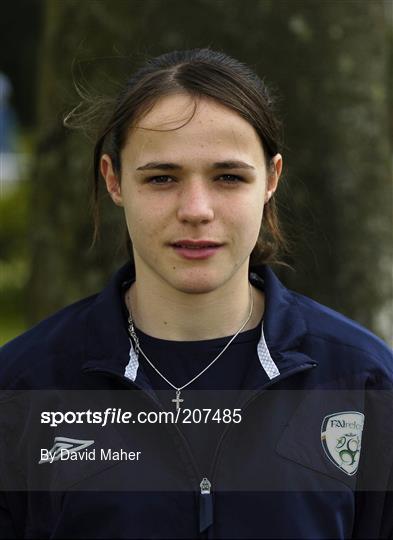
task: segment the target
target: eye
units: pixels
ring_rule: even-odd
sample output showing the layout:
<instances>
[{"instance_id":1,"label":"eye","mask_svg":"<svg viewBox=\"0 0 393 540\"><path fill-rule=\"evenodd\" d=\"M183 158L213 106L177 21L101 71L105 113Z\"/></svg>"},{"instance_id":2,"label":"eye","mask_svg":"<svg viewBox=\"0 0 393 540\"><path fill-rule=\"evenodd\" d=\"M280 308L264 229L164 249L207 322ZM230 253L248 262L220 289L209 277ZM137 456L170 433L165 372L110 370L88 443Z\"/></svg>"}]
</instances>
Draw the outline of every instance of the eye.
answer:
<instances>
[{"instance_id":1,"label":"eye","mask_svg":"<svg viewBox=\"0 0 393 540\"><path fill-rule=\"evenodd\" d=\"M235 184L243 181L243 179L241 176L228 174L223 174L218 177L218 180L222 180L225 182L223 183L231 184Z\"/></svg>"},{"instance_id":2,"label":"eye","mask_svg":"<svg viewBox=\"0 0 393 540\"><path fill-rule=\"evenodd\" d=\"M150 177L147 179L148 183L159 185L163 185L171 183L173 180L173 178L169 176L165 175L160 175L158 176Z\"/></svg>"}]
</instances>

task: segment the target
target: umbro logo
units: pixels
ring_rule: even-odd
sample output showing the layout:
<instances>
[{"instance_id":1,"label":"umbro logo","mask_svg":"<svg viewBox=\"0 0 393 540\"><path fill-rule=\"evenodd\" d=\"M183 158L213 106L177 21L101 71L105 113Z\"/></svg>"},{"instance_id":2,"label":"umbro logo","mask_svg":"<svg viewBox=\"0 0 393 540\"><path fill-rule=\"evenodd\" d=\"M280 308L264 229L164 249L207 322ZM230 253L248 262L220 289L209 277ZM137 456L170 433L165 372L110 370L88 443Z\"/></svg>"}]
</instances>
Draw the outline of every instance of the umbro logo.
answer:
<instances>
[{"instance_id":1,"label":"umbro logo","mask_svg":"<svg viewBox=\"0 0 393 540\"><path fill-rule=\"evenodd\" d=\"M75 453L80 452L90 446L96 441L92 440L81 440L64 437L55 437L54 441L55 443L50 450L45 449L41 449L41 458L38 464L48 463L52 463L59 460L70 457L70 453Z\"/></svg>"}]
</instances>

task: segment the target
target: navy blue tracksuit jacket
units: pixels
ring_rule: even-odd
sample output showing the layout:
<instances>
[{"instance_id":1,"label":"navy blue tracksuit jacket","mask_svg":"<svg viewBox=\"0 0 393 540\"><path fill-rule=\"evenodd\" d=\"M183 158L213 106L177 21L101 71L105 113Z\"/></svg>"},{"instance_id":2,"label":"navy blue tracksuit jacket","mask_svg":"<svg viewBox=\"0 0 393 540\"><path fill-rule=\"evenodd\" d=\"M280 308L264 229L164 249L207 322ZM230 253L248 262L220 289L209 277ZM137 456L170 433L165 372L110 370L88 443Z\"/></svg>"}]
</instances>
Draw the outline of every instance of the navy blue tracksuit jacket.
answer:
<instances>
[{"instance_id":1,"label":"navy blue tracksuit jacket","mask_svg":"<svg viewBox=\"0 0 393 540\"><path fill-rule=\"evenodd\" d=\"M138 363L138 356L127 335L122 312L121 284L135 275L129 263L120 269L102 292L68 306L0 349L0 538L296 538L301 539L393 538L393 362L390 350L380 339L349 319L283 286L268 266L256 267L250 274L251 282L265 291L266 305L252 386L238 398L241 421L225 423L209 471L199 471L190 446L176 423L109 423L105 426L84 421L50 425L42 421L42 412L123 410L162 412L161 404ZM132 459L59 459L59 452L68 447L68 457L90 452L96 458L109 448L131 453ZM53 463L40 453L43 448L52 451ZM144 458L136 460L137 450Z\"/></svg>"}]
</instances>

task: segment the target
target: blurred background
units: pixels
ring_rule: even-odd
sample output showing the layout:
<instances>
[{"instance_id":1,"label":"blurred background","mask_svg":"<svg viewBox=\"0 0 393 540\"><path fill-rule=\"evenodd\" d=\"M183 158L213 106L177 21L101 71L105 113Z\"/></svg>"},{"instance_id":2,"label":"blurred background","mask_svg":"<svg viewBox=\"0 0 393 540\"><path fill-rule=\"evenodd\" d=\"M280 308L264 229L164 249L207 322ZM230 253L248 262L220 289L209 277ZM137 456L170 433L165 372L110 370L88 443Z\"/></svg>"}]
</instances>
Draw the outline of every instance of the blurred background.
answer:
<instances>
[{"instance_id":1,"label":"blurred background","mask_svg":"<svg viewBox=\"0 0 393 540\"><path fill-rule=\"evenodd\" d=\"M91 185L93 139L91 133L63 128L63 118L80 100L74 86L74 80L93 95L115 95L130 73L146 59L173 49L209 46L219 49L251 65L278 94L278 107L285 126L284 177L278 198L281 216L294 247L288 261L295 270L277 268L277 273L288 286L355 319L392 344L393 340L392 288L393 248L392 161L392 51L393 5L391 0L15 0L1 3L0 102L0 345L65 305L101 289L115 269L125 261L123 215L102 191L102 226L99 242L90 250L93 230L89 204Z\"/></svg>"}]
</instances>

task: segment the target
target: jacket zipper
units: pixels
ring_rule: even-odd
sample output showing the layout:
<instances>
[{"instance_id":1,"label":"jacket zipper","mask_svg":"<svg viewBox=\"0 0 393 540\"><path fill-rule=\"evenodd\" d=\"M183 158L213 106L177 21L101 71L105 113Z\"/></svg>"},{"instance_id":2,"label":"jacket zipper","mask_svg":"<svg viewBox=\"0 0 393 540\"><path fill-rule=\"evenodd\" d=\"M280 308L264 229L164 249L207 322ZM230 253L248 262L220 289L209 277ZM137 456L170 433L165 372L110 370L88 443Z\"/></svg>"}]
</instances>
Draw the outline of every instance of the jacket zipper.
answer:
<instances>
[{"instance_id":1,"label":"jacket zipper","mask_svg":"<svg viewBox=\"0 0 393 540\"><path fill-rule=\"evenodd\" d=\"M216 478L217 464L222 451L223 442L230 430L232 424L228 423L221 435L214 454L212 463L209 474L211 481L206 477L203 477L196 462L191 449L186 438L176 424L173 424L173 428L182 441L194 469L194 473L196 477L201 479L197 491L199 494L199 532L202 533L208 529L213 523L213 502L212 487ZM239 404L243 412L253 402L258 398L270 387L274 384L291 376L316 367L316 363L310 364L303 364L294 369L282 374L266 383L259 391L245 401ZM162 411L164 410L160 403L154 399L145 392L132 381L116 372L108 370L93 368L84 369L84 372L89 372L100 373L117 379L128 386L142 391L143 397L154 403L155 406Z\"/></svg>"}]
</instances>

